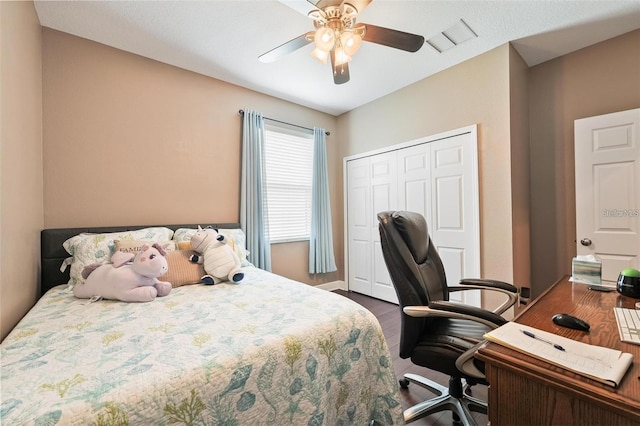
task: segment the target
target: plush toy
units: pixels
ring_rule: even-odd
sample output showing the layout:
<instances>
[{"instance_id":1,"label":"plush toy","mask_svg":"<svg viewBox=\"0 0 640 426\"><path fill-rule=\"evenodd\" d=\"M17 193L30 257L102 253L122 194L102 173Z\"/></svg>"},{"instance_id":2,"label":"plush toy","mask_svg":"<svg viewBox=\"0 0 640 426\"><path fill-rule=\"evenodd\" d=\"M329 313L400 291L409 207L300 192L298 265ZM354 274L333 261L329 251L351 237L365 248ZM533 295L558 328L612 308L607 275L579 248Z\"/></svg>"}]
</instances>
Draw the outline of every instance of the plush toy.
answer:
<instances>
[{"instance_id":1,"label":"plush toy","mask_svg":"<svg viewBox=\"0 0 640 426\"><path fill-rule=\"evenodd\" d=\"M203 283L211 285L227 280L236 283L240 282L244 277L239 258L229 246L224 235L218 233L216 229L210 228L203 229L199 226L197 231L191 238L190 243L194 251L202 255L195 254L190 257L190 261L194 263L204 264L204 268L206 273L201 279Z\"/></svg>"},{"instance_id":2,"label":"plush toy","mask_svg":"<svg viewBox=\"0 0 640 426\"><path fill-rule=\"evenodd\" d=\"M119 300L129 302L146 302L154 300L156 296L165 296L170 293L172 287L171 283L156 279L168 271L168 265L164 248L157 243L150 246L145 244L139 253L124 253L120 251L115 252L111 259L112 263L106 264L93 264L84 268L82 275L86 280L84 284L75 285L73 290L76 297L81 298L87 298L100 297L106 299Z\"/></svg>"}]
</instances>

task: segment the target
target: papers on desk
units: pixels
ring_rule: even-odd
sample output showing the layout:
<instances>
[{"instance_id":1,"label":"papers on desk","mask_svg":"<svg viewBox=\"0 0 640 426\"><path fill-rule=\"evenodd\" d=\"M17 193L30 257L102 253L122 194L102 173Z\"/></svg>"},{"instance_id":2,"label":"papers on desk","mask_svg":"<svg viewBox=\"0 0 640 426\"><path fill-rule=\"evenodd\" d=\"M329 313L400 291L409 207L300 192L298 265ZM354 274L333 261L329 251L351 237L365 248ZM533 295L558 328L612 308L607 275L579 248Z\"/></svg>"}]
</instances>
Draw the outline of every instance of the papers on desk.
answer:
<instances>
[{"instance_id":1,"label":"papers on desk","mask_svg":"<svg viewBox=\"0 0 640 426\"><path fill-rule=\"evenodd\" d=\"M485 338L490 341L530 355L543 360L583 375L613 387L617 386L633 361L633 354L599 346L590 345L520 324L514 322L510 322L484 335Z\"/></svg>"}]
</instances>

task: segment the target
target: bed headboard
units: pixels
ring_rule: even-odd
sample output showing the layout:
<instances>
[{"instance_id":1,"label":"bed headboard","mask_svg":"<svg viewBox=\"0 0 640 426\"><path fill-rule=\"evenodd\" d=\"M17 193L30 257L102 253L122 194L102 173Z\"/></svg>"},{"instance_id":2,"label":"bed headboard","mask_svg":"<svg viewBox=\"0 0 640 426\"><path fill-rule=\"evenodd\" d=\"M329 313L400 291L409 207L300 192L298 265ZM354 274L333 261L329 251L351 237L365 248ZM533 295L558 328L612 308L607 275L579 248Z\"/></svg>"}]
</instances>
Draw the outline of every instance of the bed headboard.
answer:
<instances>
[{"instance_id":1,"label":"bed headboard","mask_svg":"<svg viewBox=\"0 0 640 426\"><path fill-rule=\"evenodd\" d=\"M147 225L125 226L97 227L69 228L45 229L41 231L41 295L45 294L49 289L61 284L66 284L69 280L69 276L70 268L66 268L65 272L61 272L60 268L64 259L70 256L63 247L63 243L68 239L81 233L104 233L111 232L130 231L150 227L164 226L175 231L180 228L192 228L211 226L215 228L224 229L240 228L240 223L223 223L219 224L190 224L168 225Z\"/></svg>"}]
</instances>

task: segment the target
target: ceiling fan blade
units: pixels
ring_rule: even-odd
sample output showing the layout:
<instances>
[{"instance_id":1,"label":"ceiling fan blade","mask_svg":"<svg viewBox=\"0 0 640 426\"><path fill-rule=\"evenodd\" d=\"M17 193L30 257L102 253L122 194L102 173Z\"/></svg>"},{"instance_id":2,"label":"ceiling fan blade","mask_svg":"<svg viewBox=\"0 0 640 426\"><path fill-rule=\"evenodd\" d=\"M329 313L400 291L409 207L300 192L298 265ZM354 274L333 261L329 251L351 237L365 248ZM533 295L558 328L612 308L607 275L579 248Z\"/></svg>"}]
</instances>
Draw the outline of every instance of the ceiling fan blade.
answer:
<instances>
[{"instance_id":1,"label":"ceiling fan blade","mask_svg":"<svg viewBox=\"0 0 640 426\"><path fill-rule=\"evenodd\" d=\"M344 63L340 65L336 66L335 63L335 52L331 50L330 54L331 62L331 67L335 84L343 84L349 81L350 79L348 63Z\"/></svg>"},{"instance_id":2,"label":"ceiling fan blade","mask_svg":"<svg viewBox=\"0 0 640 426\"><path fill-rule=\"evenodd\" d=\"M322 9L328 6L339 6L342 2L342 0L307 0L307 2L311 4L315 7L319 9Z\"/></svg>"},{"instance_id":3,"label":"ceiling fan blade","mask_svg":"<svg viewBox=\"0 0 640 426\"><path fill-rule=\"evenodd\" d=\"M311 4L315 7L319 9L323 9L329 6L340 6L343 2L348 3L354 6L359 13L363 11L371 2L373 0L307 0L307 2Z\"/></svg>"},{"instance_id":4,"label":"ceiling fan blade","mask_svg":"<svg viewBox=\"0 0 640 426\"><path fill-rule=\"evenodd\" d=\"M295 38L263 54L258 57L261 62L266 63L273 62L280 58L289 54L305 46L313 41L314 31L311 31Z\"/></svg>"},{"instance_id":5,"label":"ceiling fan blade","mask_svg":"<svg viewBox=\"0 0 640 426\"><path fill-rule=\"evenodd\" d=\"M410 52L417 52L424 44L424 37L422 36L382 27L369 24L363 24L366 28L366 32L363 39L365 41L390 47Z\"/></svg>"}]
</instances>

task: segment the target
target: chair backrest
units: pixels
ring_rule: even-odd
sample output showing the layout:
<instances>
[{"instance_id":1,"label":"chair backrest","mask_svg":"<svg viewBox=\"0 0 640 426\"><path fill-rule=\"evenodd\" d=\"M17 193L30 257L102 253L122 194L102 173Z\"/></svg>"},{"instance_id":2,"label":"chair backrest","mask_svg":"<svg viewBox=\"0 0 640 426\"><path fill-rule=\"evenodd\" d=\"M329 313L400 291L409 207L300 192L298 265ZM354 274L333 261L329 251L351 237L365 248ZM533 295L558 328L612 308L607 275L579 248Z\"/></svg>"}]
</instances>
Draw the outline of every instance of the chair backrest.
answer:
<instances>
[{"instance_id":1,"label":"chair backrest","mask_svg":"<svg viewBox=\"0 0 640 426\"><path fill-rule=\"evenodd\" d=\"M419 213L404 211L382 212L378 214L379 226L383 256L398 298L400 307L411 306L426 306L430 301L449 300L449 293L444 269L439 255L429 236L425 218ZM424 318L414 318L407 315L402 312L402 323L400 349L400 356L404 358L409 357L426 324Z\"/></svg>"}]
</instances>

